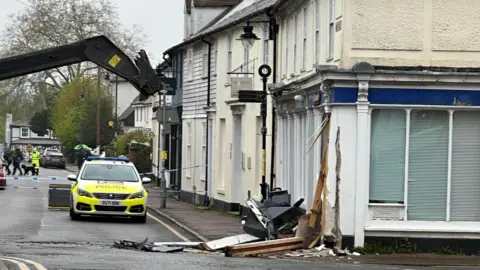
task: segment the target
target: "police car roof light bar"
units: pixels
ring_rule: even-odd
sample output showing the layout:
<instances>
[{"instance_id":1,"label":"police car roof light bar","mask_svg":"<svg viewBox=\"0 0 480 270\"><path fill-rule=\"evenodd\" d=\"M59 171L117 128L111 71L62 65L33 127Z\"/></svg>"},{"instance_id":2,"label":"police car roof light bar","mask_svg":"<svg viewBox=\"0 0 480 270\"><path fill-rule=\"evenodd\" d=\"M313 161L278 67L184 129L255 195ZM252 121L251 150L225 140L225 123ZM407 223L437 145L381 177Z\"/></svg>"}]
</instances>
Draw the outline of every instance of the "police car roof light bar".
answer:
<instances>
[{"instance_id":1,"label":"police car roof light bar","mask_svg":"<svg viewBox=\"0 0 480 270\"><path fill-rule=\"evenodd\" d=\"M108 161L118 161L129 162L129 159L124 157L103 157L93 156L89 156L88 158L87 156L87 161L99 160Z\"/></svg>"}]
</instances>

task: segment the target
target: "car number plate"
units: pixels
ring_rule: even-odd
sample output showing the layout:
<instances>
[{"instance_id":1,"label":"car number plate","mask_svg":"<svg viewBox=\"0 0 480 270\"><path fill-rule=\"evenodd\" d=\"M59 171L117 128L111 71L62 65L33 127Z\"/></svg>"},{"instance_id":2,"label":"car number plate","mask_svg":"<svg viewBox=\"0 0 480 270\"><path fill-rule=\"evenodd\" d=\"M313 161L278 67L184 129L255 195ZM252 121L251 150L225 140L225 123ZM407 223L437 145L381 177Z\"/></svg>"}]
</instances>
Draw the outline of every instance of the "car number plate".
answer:
<instances>
[{"instance_id":1,"label":"car number plate","mask_svg":"<svg viewBox=\"0 0 480 270\"><path fill-rule=\"evenodd\" d=\"M99 202L101 203L99 204L106 206L117 206L121 205L121 202L119 201L103 200Z\"/></svg>"}]
</instances>

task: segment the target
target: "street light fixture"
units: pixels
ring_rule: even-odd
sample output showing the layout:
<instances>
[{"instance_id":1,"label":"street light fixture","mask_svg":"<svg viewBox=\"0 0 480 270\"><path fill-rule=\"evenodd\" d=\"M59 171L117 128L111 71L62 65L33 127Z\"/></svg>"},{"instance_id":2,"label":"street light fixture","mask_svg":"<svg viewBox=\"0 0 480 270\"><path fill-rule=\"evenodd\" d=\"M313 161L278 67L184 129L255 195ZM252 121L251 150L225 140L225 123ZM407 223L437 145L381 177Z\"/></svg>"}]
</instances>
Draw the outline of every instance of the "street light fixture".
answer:
<instances>
[{"instance_id":1,"label":"street light fixture","mask_svg":"<svg viewBox=\"0 0 480 270\"><path fill-rule=\"evenodd\" d=\"M253 26L252 26L247 23L247 25L243 27L244 33L240 35L240 37L236 40L240 40L245 49L250 50L253 46L256 40L260 40L259 39L256 34L253 33Z\"/></svg>"}]
</instances>

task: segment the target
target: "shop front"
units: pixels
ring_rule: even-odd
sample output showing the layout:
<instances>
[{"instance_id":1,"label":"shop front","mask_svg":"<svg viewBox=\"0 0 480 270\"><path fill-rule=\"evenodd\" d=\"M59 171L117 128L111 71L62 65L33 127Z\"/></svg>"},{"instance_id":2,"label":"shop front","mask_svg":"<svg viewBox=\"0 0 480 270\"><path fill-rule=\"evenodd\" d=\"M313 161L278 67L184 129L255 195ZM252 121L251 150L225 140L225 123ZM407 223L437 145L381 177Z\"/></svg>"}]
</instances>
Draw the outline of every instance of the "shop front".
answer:
<instances>
[{"instance_id":1,"label":"shop front","mask_svg":"<svg viewBox=\"0 0 480 270\"><path fill-rule=\"evenodd\" d=\"M445 68L427 69L380 67L368 66L364 62L362 68L355 67L351 70L319 70L318 75L296 87L283 86L285 90L277 101L279 110L278 122L279 136L277 146L277 176L280 186L289 190L293 198L304 197L310 206L314 191L320 164L321 146L305 156L310 138L321 122L322 115L329 113L331 118L328 136L322 139L324 146L327 138L330 142L327 183L327 234L332 232L335 221L335 206L340 208L340 228L347 244L350 238L351 246L360 246L379 238L444 239L449 241L461 239L465 240L480 239L480 69L463 69ZM339 183L334 169L336 164L335 143L337 128L340 128L341 171ZM335 205L335 194L338 184L339 190L339 205Z\"/></svg>"}]
</instances>

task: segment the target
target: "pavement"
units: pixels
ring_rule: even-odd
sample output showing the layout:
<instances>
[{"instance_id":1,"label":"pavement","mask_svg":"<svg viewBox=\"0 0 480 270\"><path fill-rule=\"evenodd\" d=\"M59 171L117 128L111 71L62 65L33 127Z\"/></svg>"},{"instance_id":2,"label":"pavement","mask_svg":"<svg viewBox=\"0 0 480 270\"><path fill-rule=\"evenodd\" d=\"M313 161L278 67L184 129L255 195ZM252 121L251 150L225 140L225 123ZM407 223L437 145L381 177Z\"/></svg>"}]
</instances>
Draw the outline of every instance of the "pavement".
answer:
<instances>
[{"instance_id":1,"label":"pavement","mask_svg":"<svg viewBox=\"0 0 480 270\"><path fill-rule=\"evenodd\" d=\"M163 209L159 209L160 201L160 196L161 190L156 187L147 187L149 194L149 203L150 209L166 219L187 231L201 241L207 241L219 239L221 238L244 233L239 217L233 215L228 213L223 213L212 210L208 210L194 206L194 205L182 202L170 197L167 200L167 207Z\"/></svg>"}]
</instances>

